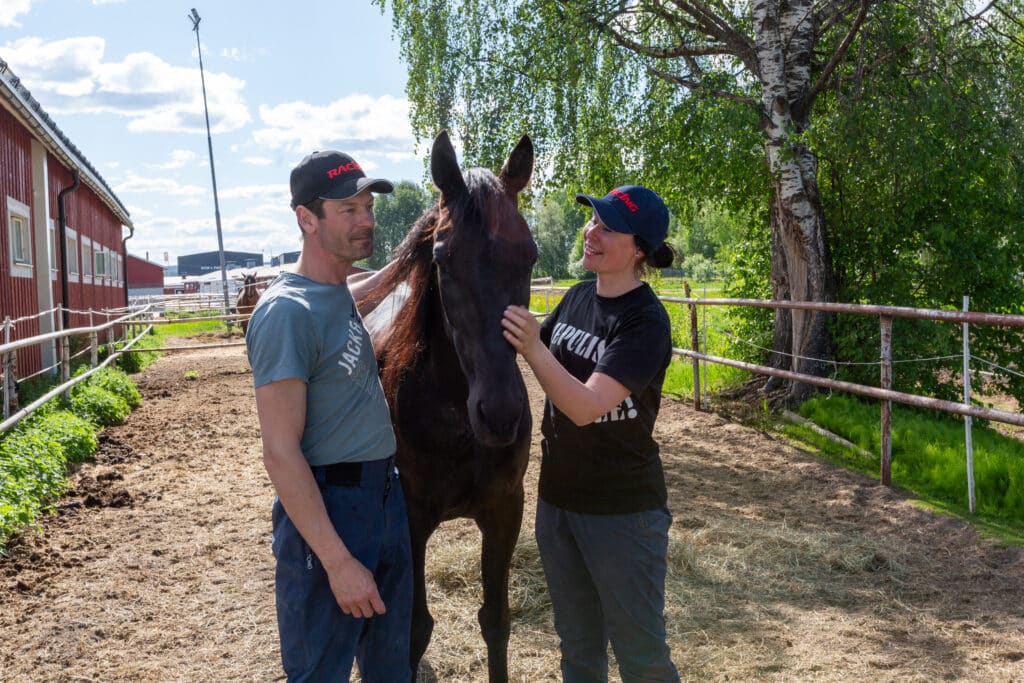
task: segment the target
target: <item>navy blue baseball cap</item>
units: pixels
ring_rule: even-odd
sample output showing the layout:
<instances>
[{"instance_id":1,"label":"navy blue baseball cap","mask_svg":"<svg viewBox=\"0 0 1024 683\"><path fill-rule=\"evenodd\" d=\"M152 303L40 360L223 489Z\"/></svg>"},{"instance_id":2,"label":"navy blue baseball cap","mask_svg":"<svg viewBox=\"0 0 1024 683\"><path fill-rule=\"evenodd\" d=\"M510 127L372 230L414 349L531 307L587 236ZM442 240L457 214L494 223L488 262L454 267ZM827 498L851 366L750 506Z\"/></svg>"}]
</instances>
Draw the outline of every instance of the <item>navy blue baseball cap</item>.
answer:
<instances>
[{"instance_id":1,"label":"navy blue baseball cap","mask_svg":"<svg viewBox=\"0 0 1024 683\"><path fill-rule=\"evenodd\" d=\"M612 230L622 233L636 235L655 251L663 244L667 234L669 219L668 209L658 194L646 187L634 185L626 185L612 190L601 199L581 193L575 196L578 203L591 206L602 222Z\"/></svg>"},{"instance_id":2,"label":"navy blue baseball cap","mask_svg":"<svg viewBox=\"0 0 1024 683\"><path fill-rule=\"evenodd\" d=\"M336 151L316 151L305 157L292 171L290 177L290 187L292 196L291 205L293 209L311 202L316 199L347 199L368 188L375 192L391 193L394 188L390 181L382 179L368 178L359 165L350 155Z\"/></svg>"}]
</instances>

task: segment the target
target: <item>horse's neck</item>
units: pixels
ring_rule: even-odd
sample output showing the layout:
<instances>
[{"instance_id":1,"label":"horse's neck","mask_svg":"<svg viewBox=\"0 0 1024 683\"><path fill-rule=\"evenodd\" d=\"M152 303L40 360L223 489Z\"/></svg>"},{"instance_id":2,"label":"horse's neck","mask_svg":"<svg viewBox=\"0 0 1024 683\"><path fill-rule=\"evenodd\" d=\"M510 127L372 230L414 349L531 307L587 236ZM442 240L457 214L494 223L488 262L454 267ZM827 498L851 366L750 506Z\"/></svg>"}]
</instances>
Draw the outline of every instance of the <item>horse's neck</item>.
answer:
<instances>
[{"instance_id":1,"label":"horse's neck","mask_svg":"<svg viewBox=\"0 0 1024 683\"><path fill-rule=\"evenodd\" d=\"M405 380L419 386L415 390L427 389L429 395L440 394L463 400L468 390L455 349L445 330L443 309L436 286L428 285L428 290L422 294L426 299L415 305L423 310L408 310L407 305L412 294L410 286L406 282L402 282L373 309L363 316L364 324L371 336L372 342L379 355L390 343L410 343L403 339L393 340L388 338L399 315L415 318L422 322L422 328L416 331L416 343L421 347L411 367L404 369Z\"/></svg>"},{"instance_id":2,"label":"horse's neck","mask_svg":"<svg viewBox=\"0 0 1024 683\"><path fill-rule=\"evenodd\" d=\"M400 282L391 293L382 300L374 309L363 316L364 325L368 331L375 348L379 348L385 341L388 333L397 316L408 300L411 293L410 288L406 282Z\"/></svg>"}]
</instances>

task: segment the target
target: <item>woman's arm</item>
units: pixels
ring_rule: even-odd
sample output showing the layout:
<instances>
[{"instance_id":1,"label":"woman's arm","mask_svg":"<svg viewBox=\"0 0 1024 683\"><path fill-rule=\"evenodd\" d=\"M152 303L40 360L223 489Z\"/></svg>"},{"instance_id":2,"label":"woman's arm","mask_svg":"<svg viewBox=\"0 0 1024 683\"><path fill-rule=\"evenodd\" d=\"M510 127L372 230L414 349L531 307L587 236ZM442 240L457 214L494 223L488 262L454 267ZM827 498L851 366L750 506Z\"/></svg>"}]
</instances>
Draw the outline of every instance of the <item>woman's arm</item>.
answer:
<instances>
[{"instance_id":1,"label":"woman's arm","mask_svg":"<svg viewBox=\"0 0 1024 683\"><path fill-rule=\"evenodd\" d=\"M539 335L540 327L533 315L525 307L509 305L506 309L502 323L505 338L528 363L548 397L556 407L578 426L589 424L608 412L631 394L630 390L610 376L597 372L592 373L586 382L582 382L569 373L555 358L541 340Z\"/></svg>"}]
</instances>

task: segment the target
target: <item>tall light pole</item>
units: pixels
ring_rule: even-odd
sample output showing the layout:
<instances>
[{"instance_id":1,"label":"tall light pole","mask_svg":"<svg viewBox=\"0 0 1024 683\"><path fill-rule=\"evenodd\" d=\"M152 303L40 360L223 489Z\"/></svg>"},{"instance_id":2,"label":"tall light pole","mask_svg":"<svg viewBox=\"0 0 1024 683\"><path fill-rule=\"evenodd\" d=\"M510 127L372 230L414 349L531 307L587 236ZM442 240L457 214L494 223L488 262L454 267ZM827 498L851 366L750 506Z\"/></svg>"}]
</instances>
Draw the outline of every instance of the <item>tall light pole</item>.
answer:
<instances>
[{"instance_id":1,"label":"tall light pole","mask_svg":"<svg viewBox=\"0 0 1024 683\"><path fill-rule=\"evenodd\" d=\"M193 25L193 29L196 34L200 68L205 118L207 133L214 203L220 267L222 280L224 303L224 313L228 313L230 309L221 224L213 152L207 101L199 35L199 24L201 19L195 8L191 8L191 13L188 17Z\"/></svg>"}]
</instances>

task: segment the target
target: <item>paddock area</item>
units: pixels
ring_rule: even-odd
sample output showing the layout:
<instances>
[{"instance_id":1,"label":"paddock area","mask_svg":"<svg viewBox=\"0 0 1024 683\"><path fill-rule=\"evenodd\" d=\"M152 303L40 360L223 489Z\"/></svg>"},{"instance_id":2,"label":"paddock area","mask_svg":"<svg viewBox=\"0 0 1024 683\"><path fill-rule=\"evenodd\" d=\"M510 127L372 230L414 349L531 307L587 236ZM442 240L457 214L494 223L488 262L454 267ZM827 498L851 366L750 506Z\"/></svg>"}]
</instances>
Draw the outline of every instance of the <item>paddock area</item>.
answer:
<instances>
[{"instance_id":1,"label":"paddock area","mask_svg":"<svg viewBox=\"0 0 1024 683\"><path fill-rule=\"evenodd\" d=\"M685 681L1024 681L1024 551L980 538L971 526L922 509L900 493L820 461L778 437L665 398L658 427L674 519L670 546L667 618L673 657ZM0 561L0 681L282 681L276 638L269 512L273 491L263 468L250 371L242 347L167 354L135 378L145 400L124 425L105 430L96 462L82 466L73 476L73 490L43 522L43 535L26 534ZM420 681L486 681L486 654L476 621L479 596L478 532L470 522L444 524L427 549L430 604L437 624L420 673ZM509 663L513 681L559 681L557 645L532 531L542 396L536 384L528 381L535 422L524 527L512 570L513 619Z\"/></svg>"}]
</instances>

